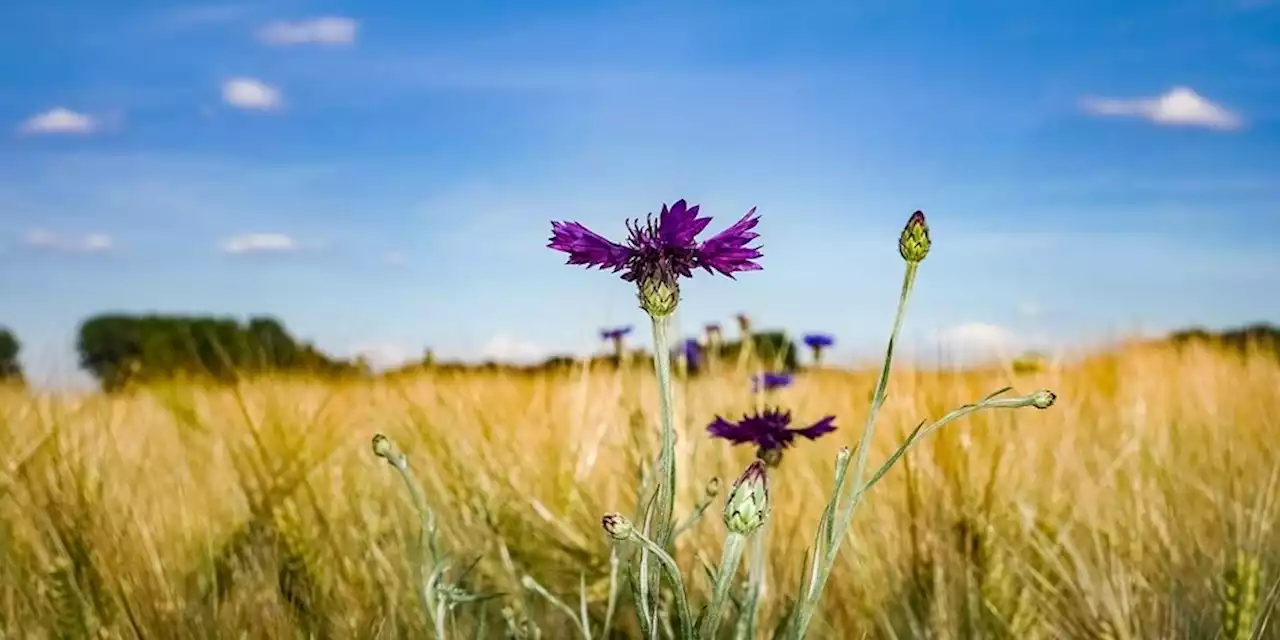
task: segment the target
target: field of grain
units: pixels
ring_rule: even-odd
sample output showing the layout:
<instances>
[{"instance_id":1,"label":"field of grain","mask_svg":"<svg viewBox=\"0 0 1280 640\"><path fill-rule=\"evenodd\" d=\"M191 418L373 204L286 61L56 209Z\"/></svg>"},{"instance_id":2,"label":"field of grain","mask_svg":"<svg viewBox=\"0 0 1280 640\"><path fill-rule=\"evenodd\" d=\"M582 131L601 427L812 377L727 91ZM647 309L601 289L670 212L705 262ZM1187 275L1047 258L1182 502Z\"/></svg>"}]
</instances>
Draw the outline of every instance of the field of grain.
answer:
<instances>
[{"instance_id":1,"label":"field of grain","mask_svg":"<svg viewBox=\"0 0 1280 640\"><path fill-rule=\"evenodd\" d=\"M576 607L581 575L597 625L605 613L611 543L599 526L606 510L635 514L637 469L656 452L656 391L652 371L595 369L555 374L479 372L336 384L265 378L227 389L176 383L117 396L53 397L13 391L0 398L0 638L392 638L431 637L412 587L418 521L397 473L370 451L371 436L384 432L400 444L438 514L442 542L462 568L479 559L464 581L474 591L504 595L455 611L464 630L486 617L489 637L502 637L502 608L538 622L544 638L575 638L569 618L520 586L526 573ZM1046 386L1059 394L1052 409L980 412L933 435L876 487L854 523L809 638L1280 638L1272 618L1279 578L1280 364L1273 358L1149 345L1101 355L1031 373L894 371L872 456L874 465L917 423L1010 384L1021 394ZM766 630L797 591L803 557L830 487L836 450L857 443L874 380L871 372L806 371L774 398L803 421L836 414L838 432L787 451L773 478ZM681 515L693 508L712 476L731 482L755 452L708 438L703 429L716 413L735 418L758 401L740 375L676 381ZM679 541L679 558L696 608L705 602L708 585L699 562L719 559L723 492L706 517ZM614 637L634 637L634 624L625 589Z\"/></svg>"}]
</instances>

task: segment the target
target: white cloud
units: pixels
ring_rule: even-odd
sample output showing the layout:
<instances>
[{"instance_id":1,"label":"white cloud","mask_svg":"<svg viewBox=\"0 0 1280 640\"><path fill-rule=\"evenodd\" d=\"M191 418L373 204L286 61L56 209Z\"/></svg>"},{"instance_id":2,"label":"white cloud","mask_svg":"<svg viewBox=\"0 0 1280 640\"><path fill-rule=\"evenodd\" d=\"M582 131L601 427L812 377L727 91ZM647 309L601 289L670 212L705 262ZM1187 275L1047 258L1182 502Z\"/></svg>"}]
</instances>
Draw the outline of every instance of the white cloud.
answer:
<instances>
[{"instance_id":1,"label":"white cloud","mask_svg":"<svg viewBox=\"0 0 1280 640\"><path fill-rule=\"evenodd\" d=\"M357 39L358 21L347 17L325 16L296 21L277 21L266 26L259 33L259 38L264 42L275 45L318 44L331 45L351 44Z\"/></svg>"},{"instance_id":2,"label":"white cloud","mask_svg":"<svg viewBox=\"0 0 1280 640\"><path fill-rule=\"evenodd\" d=\"M1178 86L1158 97L1126 99L1089 97L1083 101L1083 109L1095 115L1106 116L1139 117L1159 125L1196 126L1222 130L1237 129L1243 125L1243 120L1239 115L1202 97L1190 88Z\"/></svg>"},{"instance_id":3,"label":"white cloud","mask_svg":"<svg viewBox=\"0 0 1280 640\"><path fill-rule=\"evenodd\" d=\"M222 87L222 95L224 102L238 108L264 110L276 109L282 105L282 97L279 90L256 79L243 77L238 77L225 81Z\"/></svg>"},{"instance_id":4,"label":"white cloud","mask_svg":"<svg viewBox=\"0 0 1280 640\"><path fill-rule=\"evenodd\" d=\"M64 235L45 229L32 229L24 235L23 244L28 247L36 249L72 253L101 253L111 250L114 246L114 242L110 235L102 233L91 233L83 235Z\"/></svg>"},{"instance_id":5,"label":"white cloud","mask_svg":"<svg viewBox=\"0 0 1280 640\"><path fill-rule=\"evenodd\" d=\"M362 356L374 370L383 370L396 368L412 361L420 361L423 355L422 351L413 349L402 344L386 342L377 342L352 345L347 352L352 356Z\"/></svg>"},{"instance_id":6,"label":"white cloud","mask_svg":"<svg viewBox=\"0 0 1280 640\"><path fill-rule=\"evenodd\" d=\"M78 113L62 107L57 107L31 117L19 125L18 133L28 135L51 134L87 134L95 131L99 126L92 117L86 114Z\"/></svg>"},{"instance_id":7,"label":"white cloud","mask_svg":"<svg viewBox=\"0 0 1280 640\"><path fill-rule=\"evenodd\" d=\"M299 247L298 243L290 236L277 233L251 233L232 237L222 242L220 248L224 253L233 254L268 253L287 253L296 251Z\"/></svg>"},{"instance_id":8,"label":"white cloud","mask_svg":"<svg viewBox=\"0 0 1280 640\"><path fill-rule=\"evenodd\" d=\"M1016 355L1013 351L1019 339L1012 331L999 325L980 322L970 322L946 328L935 333L934 338L943 349L949 360L958 361L983 360L993 358L1005 358Z\"/></svg>"},{"instance_id":9,"label":"white cloud","mask_svg":"<svg viewBox=\"0 0 1280 640\"><path fill-rule=\"evenodd\" d=\"M529 363L546 358L547 350L536 344L520 340L506 333L499 333L492 338L482 347L480 355L484 359L518 363Z\"/></svg>"}]
</instances>

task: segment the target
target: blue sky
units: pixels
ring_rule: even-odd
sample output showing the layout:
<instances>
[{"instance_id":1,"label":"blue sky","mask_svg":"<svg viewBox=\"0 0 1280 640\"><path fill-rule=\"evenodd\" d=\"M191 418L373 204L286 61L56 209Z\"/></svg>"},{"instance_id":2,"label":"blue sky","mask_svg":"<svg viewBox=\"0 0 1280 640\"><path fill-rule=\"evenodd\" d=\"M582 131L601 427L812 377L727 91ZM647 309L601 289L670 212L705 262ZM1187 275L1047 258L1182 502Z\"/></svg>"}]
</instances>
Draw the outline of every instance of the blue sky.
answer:
<instances>
[{"instance_id":1,"label":"blue sky","mask_svg":"<svg viewBox=\"0 0 1280 640\"><path fill-rule=\"evenodd\" d=\"M433 347L441 356L524 355L598 348L598 326L645 323L629 288L611 275L565 266L563 256L545 248L551 219L578 219L607 235L621 236L624 221L685 197L725 226L757 205L765 270L730 281L701 274L687 284L680 319L685 330L746 310L763 326L834 332L843 358L877 348L884 338L900 278L896 233L913 209L928 213L936 246L924 265L906 331L917 346L933 341L1066 344L1117 332L1280 318L1280 1L1034 3L846 2L596 2L380 3L284 1L243 4L77 1L7 4L0 14L0 320L21 336L28 368L38 380L71 374L74 331L84 316L107 310L278 315L297 334L336 354L368 349L387 359Z\"/></svg>"}]
</instances>

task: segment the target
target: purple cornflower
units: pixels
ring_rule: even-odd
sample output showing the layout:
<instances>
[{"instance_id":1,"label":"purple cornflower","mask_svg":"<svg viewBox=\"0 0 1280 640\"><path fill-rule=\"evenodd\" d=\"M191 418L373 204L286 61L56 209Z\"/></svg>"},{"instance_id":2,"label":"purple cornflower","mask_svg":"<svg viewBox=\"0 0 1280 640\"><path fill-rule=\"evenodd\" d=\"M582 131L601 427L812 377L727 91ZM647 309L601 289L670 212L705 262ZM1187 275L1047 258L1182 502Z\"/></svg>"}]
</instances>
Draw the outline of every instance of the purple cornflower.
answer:
<instances>
[{"instance_id":1,"label":"purple cornflower","mask_svg":"<svg viewBox=\"0 0 1280 640\"><path fill-rule=\"evenodd\" d=\"M632 332L633 328L630 324L626 326L601 330L600 335L602 340L616 341L622 338Z\"/></svg>"},{"instance_id":2,"label":"purple cornflower","mask_svg":"<svg viewBox=\"0 0 1280 640\"><path fill-rule=\"evenodd\" d=\"M809 346L813 353L814 363L819 366L822 361L822 355L824 350L834 344L834 337L828 334L812 333L804 336L803 340L806 345Z\"/></svg>"},{"instance_id":3,"label":"purple cornflower","mask_svg":"<svg viewBox=\"0 0 1280 640\"><path fill-rule=\"evenodd\" d=\"M771 466L776 466L780 459L783 450L794 445L795 439L798 435L813 440L836 430L833 416L828 416L808 427L797 429L790 428L791 422L791 412L775 408L767 408L760 412L744 415L742 419L734 424L717 415L706 431L713 437L724 439L736 445L751 443L757 445L757 456Z\"/></svg>"},{"instance_id":4,"label":"purple cornflower","mask_svg":"<svg viewBox=\"0 0 1280 640\"><path fill-rule=\"evenodd\" d=\"M790 373L774 372L766 372L752 377L752 385L753 393L758 393L762 390L769 391L789 386L793 381L793 377Z\"/></svg>"},{"instance_id":5,"label":"purple cornflower","mask_svg":"<svg viewBox=\"0 0 1280 640\"><path fill-rule=\"evenodd\" d=\"M684 341L682 351L686 360L687 366L690 371L695 371L700 368L701 360L701 347L696 339L691 338Z\"/></svg>"},{"instance_id":6,"label":"purple cornflower","mask_svg":"<svg viewBox=\"0 0 1280 640\"><path fill-rule=\"evenodd\" d=\"M814 333L810 334L806 334L803 338L804 343L812 349L823 349L834 345L834 337L828 334Z\"/></svg>"},{"instance_id":7,"label":"purple cornflower","mask_svg":"<svg viewBox=\"0 0 1280 640\"><path fill-rule=\"evenodd\" d=\"M664 204L656 220L651 213L643 227L638 219L627 221L629 236L625 245L616 243L590 230L580 223L553 221L551 238L548 247L569 254L567 264L623 271L622 280L636 283L639 288L642 308L652 316L663 317L672 313L679 299L678 277L691 277L694 268L703 268L709 273L718 272L731 278L736 272L762 269L755 260L762 257L758 247L746 246L759 235L752 231L759 221L754 207L741 219L723 231L698 244L695 237L709 225L711 217L698 218L699 206L688 206L683 198L669 208Z\"/></svg>"}]
</instances>

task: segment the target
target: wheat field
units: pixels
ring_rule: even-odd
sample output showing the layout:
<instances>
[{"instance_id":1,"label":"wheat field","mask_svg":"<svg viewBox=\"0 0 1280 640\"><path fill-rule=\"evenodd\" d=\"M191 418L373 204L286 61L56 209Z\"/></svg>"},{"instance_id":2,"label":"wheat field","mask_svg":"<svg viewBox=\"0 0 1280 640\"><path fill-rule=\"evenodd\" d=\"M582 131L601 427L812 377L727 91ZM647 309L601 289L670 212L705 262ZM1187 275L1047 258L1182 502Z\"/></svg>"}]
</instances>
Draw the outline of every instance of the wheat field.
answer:
<instances>
[{"instance_id":1,"label":"wheat field","mask_svg":"<svg viewBox=\"0 0 1280 640\"><path fill-rule=\"evenodd\" d=\"M652 371L598 368L551 374L482 371L327 384L299 379L258 379L229 389L177 382L119 395L56 396L6 390L0 400L0 638L430 638L413 589L413 552L419 524L399 477L369 450L372 435L386 432L403 449L437 513L443 542L470 570L466 584L502 597L456 610L461 628L501 638L503 607L539 623L545 638L574 638L570 619L520 586L526 573L576 607L583 579L593 619L604 616L612 545L599 526L604 511L635 512L637 470L656 453L656 391ZM1020 393L1048 387L1059 395L1052 409L977 413L934 434L878 485L854 522L809 638L1280 638L1273 617L1279 578L1280 365L1274 357L1141 344L1023 374L1002 366L969 372L894 371L872 455L875 464L916 424L1009 384ZM827 498L837 449L857 443L875 374L811 369L774 397L801 421L837 415L837 433L787 451L773 478L764 630L770 629L798 588L805 551ZM679 514L690 512L713 476L730 483L755 452L708 438L703 430L715 414L737 417L757 403L741 376L727 374L677 381ZM699 563L720 557L723 491L704 519L679 541L678 555L695 603L705 602L708 585ZM635 637L625 596L613 636Z\"/></svg>"}]
</instances>

